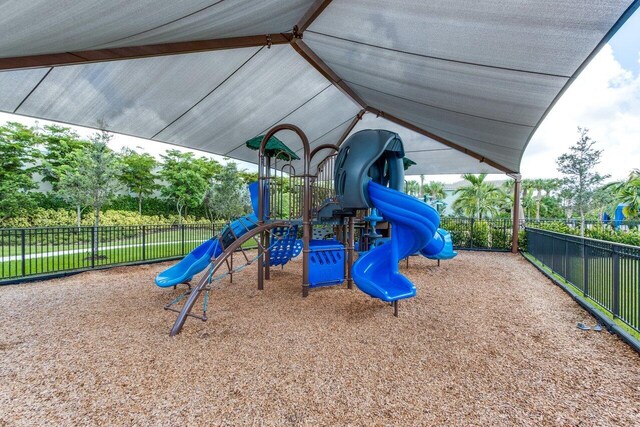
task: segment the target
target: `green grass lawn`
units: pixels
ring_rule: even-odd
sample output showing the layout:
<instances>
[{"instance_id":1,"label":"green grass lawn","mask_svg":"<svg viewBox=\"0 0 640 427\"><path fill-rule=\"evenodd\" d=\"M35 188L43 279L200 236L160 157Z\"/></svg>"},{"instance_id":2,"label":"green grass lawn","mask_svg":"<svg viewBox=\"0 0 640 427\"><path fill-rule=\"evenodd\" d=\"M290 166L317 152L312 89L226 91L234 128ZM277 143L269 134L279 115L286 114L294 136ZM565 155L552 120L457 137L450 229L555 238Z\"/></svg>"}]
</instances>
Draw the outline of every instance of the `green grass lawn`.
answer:
<instances>
[{"instance_id":1,"label":"green grass lawn","mask_svg":"<svg viewBox=\"0 0 640 427\"><path fill-rule=\"evenodd\" d=\"M144 248L144 257L142 246L138 246L122 248L108 248L116 244L111 243L106 247L102 247L99 251L100 259L96 260L94 266L99 267L138 262L162 260L163 259L180 258L198 246L199 242L184 243L184 253L182 243L168 243L151 245ZM43 274L86 269L93 267L89 251L77 253L27 259L25 263L25 276L39 275ZM0 281L22 277L22 260L0 262ZM255 247L255 242L251 240L242 245L247 250Z\"/></svg>"},{"instance_id":2,"label":"green grass lawn","mask_svg":"<svg viewBox=\"0 0 640 427\"><path fill-rule=\"evenodd\" d=\"M601 301L607 300L609 304L613 303L610 299L612 294L612 279L611 270L606 268L601 268L595 269L596 265L602 266L605 260L599 259L591 259L589 281L597 295L595 298L591 296L585 296L583 291L572 283L560 275L554 272L547 266L531 255L523 252L523 255L576 293L584 298L587 303L607 317L611 319L618 325L640 341L640 332L635 329L619 318L614 316L602 305ZM626 318L632 321L637 319L640 310L638 294L640 290L636 287L620 285L620 311L623 315L627 313L633 315ZM571 273L571 277L581 277L577 275L582 273L582 268L573 267ZM570 264L578 266L578 262ZM580 264L582 263L582 258L579 258Z\"/></svg>"},{"instance_id":3,"label":"green grass lawn","mask_svg":"<svg viewBox=\"0 0 640 427\"><path fill-rule=\"evenodd\" d=\"M45 253L54 251L77 250L91 247L92 236L90 229L84 229L78 235L73 227L63 231L49 231L45 229L39 230L37 235L26 235L24 253L28 255ZM154 228L150 226L147 230L144 239L141 233L132 236L116 231L110 231L106 228L101 230L99 241L106 242L111 246L140 244L144 242L150 244L166 242L181 242L183 235L182 230L177 228ZM185 241L199 240L203 241L211 237L211 231L205 227L196 229L185 229L184 234ZM22 244L19 237L15 243L0 245L0 257L17 256L22 255ZM50 242L56 239L56 244Z\"/></svg>"}]
</instances>

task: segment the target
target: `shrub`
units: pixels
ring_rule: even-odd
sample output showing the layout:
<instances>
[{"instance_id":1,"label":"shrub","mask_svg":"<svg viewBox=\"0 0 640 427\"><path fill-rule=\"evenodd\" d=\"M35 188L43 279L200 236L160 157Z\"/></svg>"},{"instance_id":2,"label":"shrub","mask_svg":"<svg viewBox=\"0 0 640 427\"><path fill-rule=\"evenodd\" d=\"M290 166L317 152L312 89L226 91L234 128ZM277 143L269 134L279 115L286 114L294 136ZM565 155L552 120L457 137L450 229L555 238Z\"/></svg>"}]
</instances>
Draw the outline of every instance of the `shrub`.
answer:
<instances>
[{"instance_id":1,"label":"shrub","mask_svg":"<svg viewBox=\"0 0 640 427\"><path fill-rule=\"evenodd\" d=\"M481 220L471 221L470 228L471 226L471 233L472 247L479 248L489 248L489 227L487 221Z\"/></svg>"},{"instance_id":2,"label":"shrub","mask_svg":"<svg viewBox=\"0 0 640 427\"><path fill-rule=\"evenodd\" d=\"M588 238L626 244L636 246L640 246L640 233L636 230L615 230L610 225L598 224L586 229L584 235ZM532 227L565 234L580 236L580 226L573 226L561 221L554 221L552 222L542 222L536 224Z\"/></svg>"}]
</instances>

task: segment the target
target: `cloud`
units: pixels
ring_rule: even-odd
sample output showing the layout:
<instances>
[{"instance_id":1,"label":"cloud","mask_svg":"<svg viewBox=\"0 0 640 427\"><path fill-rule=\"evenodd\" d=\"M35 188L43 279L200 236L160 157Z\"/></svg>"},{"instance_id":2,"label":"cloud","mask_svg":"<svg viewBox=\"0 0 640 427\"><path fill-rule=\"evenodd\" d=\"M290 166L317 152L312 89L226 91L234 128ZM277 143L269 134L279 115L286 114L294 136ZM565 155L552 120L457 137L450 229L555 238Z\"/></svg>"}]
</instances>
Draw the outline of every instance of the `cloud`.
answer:
<instances>
[{"instance_id":1,"label":"cloud","mask_svg":"<svg viewBox=\"0 0 640 427\"><path fill-rule=\"evenodd\" d=\"M602 173L610 174L614 180L625 177L631 169L640 166L640 76L634 76L632 72L624 69L614 56L611 46L606 45L580 75L555 106L533 137L524 155L521 169L525 178L559 176L556 167L555 159L567 150L577 139L577 126L589 128L591 137L597 141L596 147L604 150L598 170Z\"/></svg>"}]
</instances>

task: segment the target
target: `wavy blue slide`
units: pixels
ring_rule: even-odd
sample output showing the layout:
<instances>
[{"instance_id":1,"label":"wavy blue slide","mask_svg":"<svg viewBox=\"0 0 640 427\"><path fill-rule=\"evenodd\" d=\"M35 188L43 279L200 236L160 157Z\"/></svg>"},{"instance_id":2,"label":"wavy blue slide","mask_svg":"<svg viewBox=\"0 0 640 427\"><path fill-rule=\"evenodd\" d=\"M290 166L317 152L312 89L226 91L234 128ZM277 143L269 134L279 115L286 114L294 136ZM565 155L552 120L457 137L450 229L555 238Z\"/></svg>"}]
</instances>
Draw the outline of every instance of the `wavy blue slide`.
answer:
<instances>
[{"instance_id":1,"label":"wavy blue slide","mask_svg":"<svg viewBox=\"0 0 640 427\"><path fill-rule=\"evenodd\" d=\"M438 228L440 221L437 211L425 203L413 197L370 181L368 185L369 198L382 215L392 224L393 233L390 241L373 249L362 256L354 263L352 270L353 278L359 289L371 296L389 302L416 296L416 289L412 282L399 273L398 261L419 251L425 256L434 259L448 259L456 256L449 233Z\"/></svg>"},{"instance_id":2,"label":"wavy blue slide","mask_svg":"<svg viewBox=\"0 0 640 427\"><path fill-rule=\"evenodd\" d=\"M206 241L196 248L177 264L162 272L156 277L155 282L157 286L165 288L173 286L190 281L194 276L204 270L208 266L212 259L220 255L222 252L218 236ZM256 227L258 220L256 216L252 213L236 220L229 225L238 238L243 235L248 231ZM226 230L222 230L222 235L224 235Z\"/></svg>"},{"instance_id":3,"label":"wavy blue slide","mask_svg":"<svg viewBox=\"0 0 640 427\"><path fill-rule=\"evenodd\" d=\"M379 211L392 225L393 231L391 241L373 249L358 259L354 264L352 270L353 278L359 289L371 296L389 302L412 297L416 295L416 289L412 282L399 273L398 261L425 248L430 253L436 250L440 243L433 248L428 248L428 244L432 241L440 222L438 213L434 209L423 202L413 197L370 181L368 185L368 194L373 204Z\"/></svg>"}]
</instances>

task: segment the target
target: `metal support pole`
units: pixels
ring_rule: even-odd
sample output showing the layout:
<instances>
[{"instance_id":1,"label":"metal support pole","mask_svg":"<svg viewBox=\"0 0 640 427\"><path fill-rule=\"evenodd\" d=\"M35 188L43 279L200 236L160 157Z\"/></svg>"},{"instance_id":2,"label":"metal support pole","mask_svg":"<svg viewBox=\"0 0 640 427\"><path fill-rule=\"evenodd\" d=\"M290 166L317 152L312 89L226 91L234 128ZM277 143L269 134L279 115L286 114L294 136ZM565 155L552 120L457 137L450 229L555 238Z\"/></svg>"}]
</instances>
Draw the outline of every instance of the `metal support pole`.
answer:
<instances>
[{"instance_id":1,"label":"metal support pole","mask_svg":"<svg viewBox=\"0 0 640 427\"><path fill-rule=\"evenodd\" d=\"M308 143L305 136L303 140L305 151L305 159L303 183L303 211L302 215L303 219L303 269L302 292L302 297L307 297L309 292L309 266L310 244L312 228L311 227L311 192L309 172L310 160Z\"/></svg>"},{"instance_id":2,"label":"metal support pole","mask_svg":"<svg viewBox=\"0 0 640 427\"><path fill-rule=\"evenodd\" d=\"M268 248L270 247L269 235L265 232L262 237L263 237L262 245L267 249L264 254L264 280L270 280L270 252ZM271 158L266 156L266 164L265 173L267 186L269 194L267 199L269 204L269 211L272 207L271 198L271 194L273 190L271 183L270 177L271 167ZM272 213L268 211L265 214L266 218L269 219Z\"/></svg>"},{"instance_id":3,"label":"metal support pole","mask_svg":"<svg viewBox=\"0 0 640 427\"><path fill-rule=\"evenodd\" d=\"M511 253L518 253L519 235L520 223L519 210L520 203L521 181L521 174L513 175L515 181L514 188L513 220L512 227L512 244Z\"/></svg>"},{"instance_id":4,"label":"metal support pole","mask_svg":"<svg viewBox=\"0 0 640 427\"><path fill-rule=\"evenodd\" d=\"M353 289L353 280L351 272L354 261L355 234L354 219L353 217L348 217L348 245L347 268L346 273L347 285L348 289Z\"/></svg>"},{"instance_id":5,"label":"metal support pole","mask_svg":"<svg viewBox=\"0 0 640 427\"><path fill-rule=\"evenodd\" d=\"M397 317L399 316L398 301L398 300L394 301L393 302L394 316Z\"/></svg>"},{"instance_id":6,"label":"metal support pole","mask_svg":"<svg viewBox=\"0 0 640 427\"><path fill-rule=\"evenodd\" d=\"M264 149L261 149L259 153L258 186L258 224L260 228L264 223L264 187ZM264 255L264 232L261 232L259 236L258 255L257 270L258 268L258 290L264 290L264 273L263 260L262 256ZM265 142L263 138L263 146Z\"/></svg>"}]
</instances>

